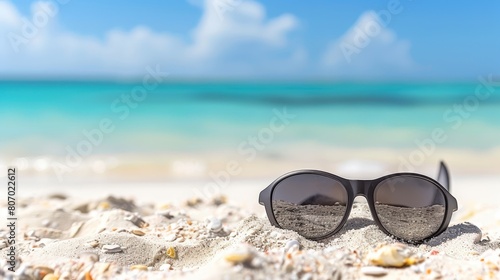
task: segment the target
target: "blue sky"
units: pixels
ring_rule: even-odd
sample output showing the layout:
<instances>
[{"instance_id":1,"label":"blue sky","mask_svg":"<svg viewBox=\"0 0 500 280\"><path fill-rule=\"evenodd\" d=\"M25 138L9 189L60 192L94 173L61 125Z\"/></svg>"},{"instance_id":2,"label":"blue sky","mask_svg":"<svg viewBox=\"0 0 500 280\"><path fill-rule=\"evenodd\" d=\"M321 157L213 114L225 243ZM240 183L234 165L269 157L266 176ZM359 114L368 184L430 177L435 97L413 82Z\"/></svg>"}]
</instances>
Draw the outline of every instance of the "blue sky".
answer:
<instances>
[{"instance_id":1,"label":"blue sky","mask_svg":"<svg viewBox=\"0 0 500 280\"><path fill-rule=\"evenodd\" d=\"M312 3L300 0L276 1L230 0L127 1L67 0L52 1L0 0L0 32L3 36L0 42L0 77L80 77L125 77L142 75L146 66L157 64L174 76L193 78L304 78L374 80L473 80L479 75L500 73L500 35L500 1L456 1L452 3L443 1L348 1L338 2L319 0ZM34 16L45 14L47 22L37 26L34 36L22 34L26 24L23 18L35 24ZM359 49L354 42L361 32L369 32L370 24L374 33L368 36L369 42ZM346 56L346 46L354 46L358 52ZM385 21L381 13L390 14L390 19Z\"/></svg>"}]
</instances>

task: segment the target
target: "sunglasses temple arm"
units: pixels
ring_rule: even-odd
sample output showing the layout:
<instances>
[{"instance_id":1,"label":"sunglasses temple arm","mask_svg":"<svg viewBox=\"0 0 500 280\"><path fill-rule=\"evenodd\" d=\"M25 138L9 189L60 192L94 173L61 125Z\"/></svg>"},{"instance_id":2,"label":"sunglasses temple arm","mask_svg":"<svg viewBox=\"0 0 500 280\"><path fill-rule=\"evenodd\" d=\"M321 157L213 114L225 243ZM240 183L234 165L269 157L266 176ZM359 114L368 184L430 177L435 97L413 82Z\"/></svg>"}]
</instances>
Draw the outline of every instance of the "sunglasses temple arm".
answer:
<instances>
[{"instance_id":1,"label":"sunglasses temple arm","mask_svg":"<svg viewBox=\"0 0 500 280\"><path fill-rule=\"evenodd\" d=\"M449 173L448 169L443 161L441 161L438 175L437 180L443 187L449 191L450 191L450 180Z\"/></svg>"}]
</instances>

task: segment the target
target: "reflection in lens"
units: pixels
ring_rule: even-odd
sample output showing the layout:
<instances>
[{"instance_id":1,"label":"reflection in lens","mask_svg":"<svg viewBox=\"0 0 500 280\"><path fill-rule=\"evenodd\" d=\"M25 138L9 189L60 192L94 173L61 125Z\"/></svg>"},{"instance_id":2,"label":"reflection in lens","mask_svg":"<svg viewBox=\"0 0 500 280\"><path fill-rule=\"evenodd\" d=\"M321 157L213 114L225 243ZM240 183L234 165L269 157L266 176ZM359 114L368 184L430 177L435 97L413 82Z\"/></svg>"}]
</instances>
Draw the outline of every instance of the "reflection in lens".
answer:
<instances>
[{"instance_id":1,"label":"reflection in lens","mask_svg":"<svg viewBox=\"0 0 500 280\"><path fill-rule=\"evenodd\" d=\"M312 174L299 174L287 178L283 180L274 188L272 196L272 206L274 215L279 225L283 228L295 231L307 238L317 238L322 237L334 231L340 224L346 212L348 196L346 190L341 183L334 179L320 175Z\"/></svg>"},{"instance_id":2,"label":"reflection in lens","mask_svg":"<svg viewBox=\"0 0 500 280\"><path fill-rule=\"evenodd\" d=\"M375 207L376 213L382 225L388 232L397 237L410 241L420 241L432 235L437 232L444 220L446 206L444 194L434 183L425 179L408 175L401 175L401 176L390 178L380 183L376 188L374 193Z\"/></svg>"}]
</instances>

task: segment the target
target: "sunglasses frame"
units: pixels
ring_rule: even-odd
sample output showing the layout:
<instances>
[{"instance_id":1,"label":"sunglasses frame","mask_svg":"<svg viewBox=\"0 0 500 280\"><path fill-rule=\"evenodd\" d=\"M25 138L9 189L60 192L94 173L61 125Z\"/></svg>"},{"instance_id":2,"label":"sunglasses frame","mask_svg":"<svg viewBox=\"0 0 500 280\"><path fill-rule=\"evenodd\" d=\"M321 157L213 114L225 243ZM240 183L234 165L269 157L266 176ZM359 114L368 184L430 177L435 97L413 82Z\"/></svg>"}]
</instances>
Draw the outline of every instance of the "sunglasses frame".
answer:
<instances>
[{"instance_id":1,"label":"sunglasses frame","mask_svg":"<svg viewBox=\"0 0 500 280\"><path fill-rule=\"evenodd\" d=\"M373 180L350 180L324 171L316 170L299 170L290 172L283 175L278 178L261 192L259 196L259 204L264 205L269 220L274 227L282 228L276 220L272 206L272 195L274 190L283 180L293 176L308 174L320 175L340 182L346 191L348 196L346 211L342 220L337 227L330 232L322 236L314 237L305 237L308 239L317 241L331 237L340 231L345 225L350 215L354 200L357 196L361 196L365 197L368 203L372 218L379 228L386 234L398 240L410 243L421 243L441 234L449 225L453 212L458 209L458 204L456 198L452 196L449 191L450 187L450 179L448 170L444 162L440 162L440 168L437 181L427 176L416 173L406 172L390 174ZM445 216L438 230L431 235L421 240L407 240L393 235L386 230L380 221L376 213L375 207L374 194L376 188L379 184L387 179L399 176L409 176L425 180L433 184L442 192L445 199Z\"/></svg>"}]
</instances>

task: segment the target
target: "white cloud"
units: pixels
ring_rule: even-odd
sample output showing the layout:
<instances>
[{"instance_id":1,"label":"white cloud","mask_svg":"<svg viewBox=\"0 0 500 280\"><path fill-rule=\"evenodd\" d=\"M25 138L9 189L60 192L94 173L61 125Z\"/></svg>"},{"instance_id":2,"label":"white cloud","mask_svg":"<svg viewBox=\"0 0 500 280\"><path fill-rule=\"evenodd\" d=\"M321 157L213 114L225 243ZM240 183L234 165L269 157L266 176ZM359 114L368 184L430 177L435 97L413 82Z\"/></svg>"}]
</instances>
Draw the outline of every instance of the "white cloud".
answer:
<instances>
[{"instance_id":1,"label":"white cloud","mask_svg":"<svg viewBox=\"0 0 500 280\"><path fill-rule=\"evenodd\" d=\"M16 8L9 2L5 1L0 1L0 28L5 27L11 27L17 24L20 17L19 13L18 13Z\"/></svg>"},{"instance_id":2,"label":"white cloud","mask_svg":"<svg viewBox=\"0 0 500 280\"><path fill-rule=\"evenodd\" d=\"M213 3L220 0L204 0L203 13L199 22L192 32L192 40L186 41L168 33L156 32L145 26L138 26L130 30L110 30L103 39L79 35L62 29L57 22L57 13L64 13L64 6L56 6L56 10L49 10L46 2L36 2L32 7L32 14L23 17L33 23L35 14L42 15L45 10L48 19L46 24L35 24L35 35L26 36L26 21L13 4L6 0L0 0L0 31L4 34L8 34L0 44L0 75L98 75L102 74L113 75L135 75L143 73L145 65L160 64L164 70L181 75L235 75L249 73L272 73L278 69L286 72L299 62L293 58L298 48L292 47L289 38L290 33L299 25L294 15L286 14L268 20L263 5L250 0L242 1L231 10L226 11L221 18ZM16 53L12 46L12 41L16 42L20 50Z\"/></svg>"},{"instance_id":3,"label":"white cloud","mask_svg":"<svg viewBox=\"0 0 500 280\"><path fill-rule=\"evenodd\" d=\"M386 26L391 22L385 22L373 11L369 11L362 14L355 24L340 38L332 42L327 49L322 59L322 63L327 72L339 78L372 78L398 76L403 76L410 73L415 70L417 66L411 56L410 51L410 42L405 40L398 39L395 33Z\"/></svg>"}]
</instances>

